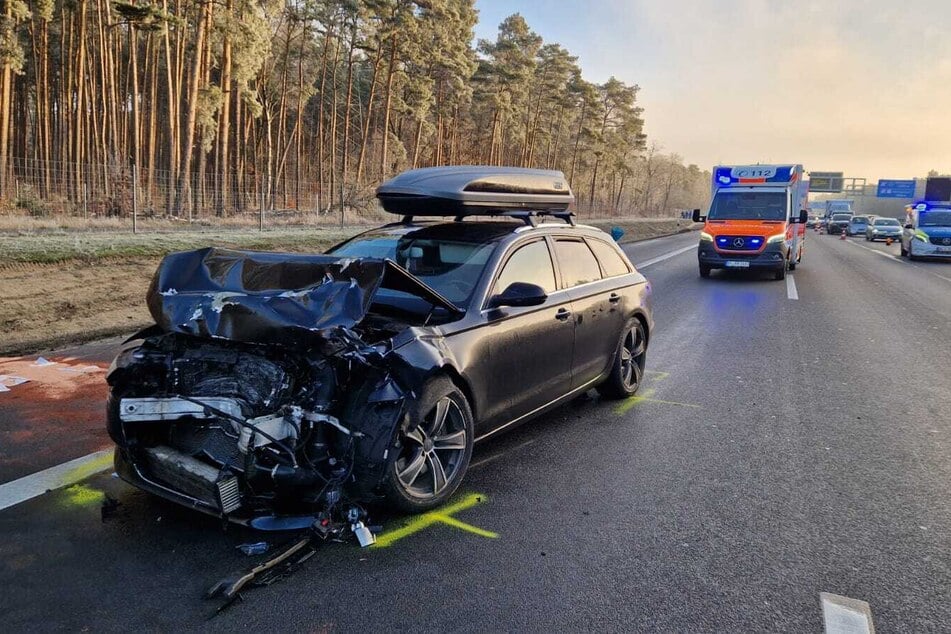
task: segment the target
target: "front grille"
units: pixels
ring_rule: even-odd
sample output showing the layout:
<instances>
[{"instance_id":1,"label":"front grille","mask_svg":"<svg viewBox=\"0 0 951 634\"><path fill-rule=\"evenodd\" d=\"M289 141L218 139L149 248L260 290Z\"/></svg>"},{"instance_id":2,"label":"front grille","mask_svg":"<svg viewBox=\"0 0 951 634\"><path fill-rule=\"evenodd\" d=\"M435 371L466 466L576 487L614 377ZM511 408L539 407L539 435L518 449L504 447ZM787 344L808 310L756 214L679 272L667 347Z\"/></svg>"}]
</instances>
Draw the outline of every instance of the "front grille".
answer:
<instances>
[{"instance_id":1,"label":"front grille","mask_svg":"<svg viewBox=\"0 0 951 634\"><path fill-rule=\"evenodd\" d=\"M765 238L761 236L717 236L716 241L717 248L724 251L758 251L764 246Z\"/></svg>"},{"instance_id":2,"label":"front grille","mask_svg":"<svg viewBox=\"0 0 951 634\"><path fill-rule=\"evenodd\" d=\"M930 241L933 245L944 246L951 246L951 237L930 237Z\"/></svg>"}]
</instances>

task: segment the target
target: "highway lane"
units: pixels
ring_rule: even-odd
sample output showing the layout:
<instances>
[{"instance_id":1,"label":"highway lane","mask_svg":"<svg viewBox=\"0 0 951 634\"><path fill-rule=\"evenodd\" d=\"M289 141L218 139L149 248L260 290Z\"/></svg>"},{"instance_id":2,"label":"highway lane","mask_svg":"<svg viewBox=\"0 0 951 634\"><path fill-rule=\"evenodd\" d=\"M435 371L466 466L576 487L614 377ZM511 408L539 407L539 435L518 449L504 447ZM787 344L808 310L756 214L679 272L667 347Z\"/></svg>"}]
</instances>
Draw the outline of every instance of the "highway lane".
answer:
<instances>
[{"instance_id":1,"label":"highway lane","mask_svg":"<svg viewBox=\"0 0 951 634\"><path fill-rule=\"evenodd\" d=\"M951 407L951 339L948 334L950 264L904 264L834 237L810 235L803 265L794 275L799 298L790 300L785 283L738 273L700 280L694 252L685 252L644 268L654 287L657 324L648 357L649 380L638 398L622 403L579 401L477 448L464 491L481 495L483 501L453 517L498 536L492 539L440 523L377 550L330 545L290 580L248 593L247 600L208 624L213 629L247 628L342 631L366 628L393 630L812 630L822 629L820 591L868 600L879 631L934 631L951 622L951 498L951 437L946 413ZM204 624L212 606L197 599L211 582L251 561L236 554L232 546L259 536L235 529L221 534L217 523L136 492L104 474L74 489L52 493L0 513L0 583L7 591L7 625L15 629L132 629L175 629ZM629 247L634 262L649 261L693 244L695 233ZM114 519L99 521L100 491L108 491L122 502ZM387 530L406 520L386 518Z\"/></svg>"}]
</instances>

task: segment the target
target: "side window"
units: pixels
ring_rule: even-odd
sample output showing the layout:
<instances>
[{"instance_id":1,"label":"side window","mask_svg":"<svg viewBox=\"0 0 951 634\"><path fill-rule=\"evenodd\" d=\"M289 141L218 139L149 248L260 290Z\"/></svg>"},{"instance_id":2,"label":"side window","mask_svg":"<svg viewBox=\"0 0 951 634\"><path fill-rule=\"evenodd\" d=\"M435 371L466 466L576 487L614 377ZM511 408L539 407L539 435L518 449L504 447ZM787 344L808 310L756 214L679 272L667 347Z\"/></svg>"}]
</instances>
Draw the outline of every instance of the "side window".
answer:
<instances>
[{"instance_id":1,"label":"side window","mask_svg":"<svg viewBox=\"0 0 951 634\"><path fill-rule=\"evenodd\" d=\"M501 293L511 284L515 282L523 282L535 284L542 287L547 293L553 292L556 288L553 265L547 245L544 240L539 240L517 248L505 263L492 291L492 295Z\"/></svg>"},{"instance_id":2,"label":"side window","mask_svg":"<svg viewBox=\"0 0 951 634\"><path fill-rule=\"evenodd\" d=\"M585 242L577 240L558 239L555 244L556 252L561 270L564 286L568 288L589 282L601 280L601 273L597 260Z\"/></svg>"},{"instance_id":3,"label":"side window","mask_svg":"<svg viewBox=\"0 0 951 634\"><path fill-rule=\"evenodd\" d=\"M624 275L630 272L628 266L624 260L613 247L602 241L598 240L589 240L588 243L600 262L604 273L605 277L610 277Z\"/></svg>"}]
</instances>

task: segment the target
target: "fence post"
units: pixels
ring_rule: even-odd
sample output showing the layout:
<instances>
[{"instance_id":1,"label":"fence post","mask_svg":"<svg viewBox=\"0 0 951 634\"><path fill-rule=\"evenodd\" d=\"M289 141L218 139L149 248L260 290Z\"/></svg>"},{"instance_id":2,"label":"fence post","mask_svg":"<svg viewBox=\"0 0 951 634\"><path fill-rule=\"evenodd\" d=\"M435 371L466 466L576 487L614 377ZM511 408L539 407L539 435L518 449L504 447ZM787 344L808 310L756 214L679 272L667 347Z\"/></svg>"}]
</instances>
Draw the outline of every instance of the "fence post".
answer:
<instances>
[{"instance_id":1,"label":"fence post","mask_svg":"<svg viewBox=\"0 0 951 634\"><path fill-rule=\"evenodd\" d=\"M132 228L133 234L137 233L137 213L138 209L137 190L137 166L133 162L132 169L132 201L133 205L132 212Z\"/></svg>"},{"instance_id":2,"label":"fence post","mask_svg":"<svg viewBox=\"0 0 951 634\"><path fill-rule=\"evenodd\" d=\"M265 193L262 187L260 198L259 226L259 231L264 231L265 217Z\"/></svg>"},{"instance_id":3,"label":"fence post","mask_svg":"<svg viewBox=\"0 0 951 634\"><path fill-rule=\"evenodd\" d=\"M88 221L88 196L87 185L84 181L82 189L82 197L83 213L84 221Z\"/></svg>"}]
</instances>

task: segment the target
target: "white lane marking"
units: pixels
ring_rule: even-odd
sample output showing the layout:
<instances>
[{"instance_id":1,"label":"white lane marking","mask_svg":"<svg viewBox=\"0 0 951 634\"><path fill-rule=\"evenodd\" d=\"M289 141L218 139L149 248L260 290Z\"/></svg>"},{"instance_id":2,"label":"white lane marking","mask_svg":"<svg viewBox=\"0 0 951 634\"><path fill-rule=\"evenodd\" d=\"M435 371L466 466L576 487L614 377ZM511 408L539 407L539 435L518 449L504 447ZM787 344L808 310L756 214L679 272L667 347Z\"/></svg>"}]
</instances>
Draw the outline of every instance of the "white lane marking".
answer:
<instances>
[{"instance_id":1,"label":"white lane marking","mask_svg":"<svg viewBox=\"0 0 951 634\"><path fill-rule=\"evenodd\" d=\"M790 274L787 274L785 280L786 278L787 295L790 300L798 300L799 298L794 276Z\"/></svg>"},{"instance_id":2,"label":"white lane marking","mask_svg":"<svg viewBox=\"0 0 951 634\"><path fill-rule=\"evenodd\" d=\"M874 634L875 630L870 607L867 602L829 593L820 593L826 634Z\"/></svg>"},{"instance_id":3,"label":"white lane marking","mask_svg":"<svg viewBox=\"0 0 951 634\"><path fill-rule=\"evenodd\" d=\"M0 511L43 494L48 491L71 485L99 472L112 468L112 461L113 449L105 449L32 474L4 484L0 485Z\"/></svg>"},{"instance_id":4,"label":"white lane marking","mask_svg":"<svg viewBox=\"0 0 951 634\"><path fill-rule=\"evenodd\" d=\"M644 262L635 264L635 268L640 269L646 268L653 265L687 252L698 248L696 244L694 244L689 246L676 250L654 258L648 260Z\"/></svg>"},{"instance_id":5,"label":"white lane marking","mask_svg":"<svg viewBox=\"0 0 951 634\"><path fill-rule=\"evenodd\" d=\"M876 254L882 257L903 263L904 264L911 264L900 257L896 256L892 254L883 252L873 248L857 243L858 242L849 241L848 243Z\"/></svg>"},{"instance_id":6,"label":"white lane marking","mask_svg":"<svg viewBox=\"0 0 951 634\"><path fill-rule=\"evenodd\" d=\"M879 250L854 242L848 242L860 248L864 249L881 256L915 268L923 268L905 259L895 255L879 251ZM948 282L951 282L951 278L943 276L928 269L923 269L929 274Z\"/></svg>"}]
</instances>

